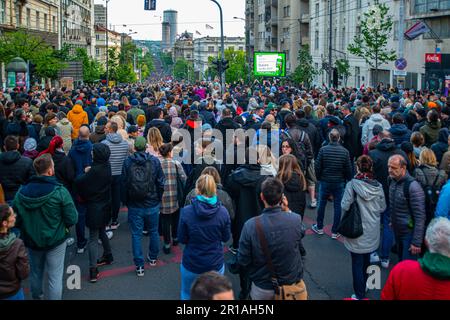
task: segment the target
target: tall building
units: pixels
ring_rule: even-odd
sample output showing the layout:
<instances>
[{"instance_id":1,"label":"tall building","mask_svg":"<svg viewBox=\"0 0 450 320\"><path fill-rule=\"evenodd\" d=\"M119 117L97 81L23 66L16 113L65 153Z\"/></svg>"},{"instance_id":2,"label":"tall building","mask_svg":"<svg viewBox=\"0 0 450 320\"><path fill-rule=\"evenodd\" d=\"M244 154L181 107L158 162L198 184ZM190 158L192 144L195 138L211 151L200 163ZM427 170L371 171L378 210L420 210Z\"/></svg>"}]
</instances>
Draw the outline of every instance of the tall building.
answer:
<instances>
[{"instance_id":1,"label":"tall building","mask_svg":"<svg viewBox=\"0 0 450 320\"><path fill-rule=\"evenodd\" d=\"M117 32L110 30L107 31L104 27L95 24L95 38L96 42L95 51L95 59L104 65L106 65L107 54L107 50L112 48L116 50L117 53L119 53L121 49L121 46L124 41L127 41L123 35ZM106 40L106 36L108 33L108 40Z\"/></svg>"},{"instance_id":2,"label":"tall building","mask_svg":"<svg viewBox=\"0 0 450 320\"><path fill-rule=\"evenodd\" d=\"M174 47L173 54L173 60L176 61L180 59L184 59L189 62L192 63L194 62L194 53L193 38L193 34L186 31L176 40Z\"/></svg>"},{"instance_id":3,"label":"tall building","mask_svg":"<svg viewBox=\"0 0 450 320\"><path fill-rule=\"evenodd\" d=\"M62 29L61 38L61 45L66 44L70 45L72 51L78 48L86 49L88 54L93 57L95 46L94 13L94 0L61 0Z\"/></svg>"},{"instance_id":4,"label":"tall building","mask_svg":"<svg viewBox=\"0 0 450 320\"><path fill-rule=\"evenodd\" d=\"M106 27L106 6L105 6L101 4L95 4L94 7L94 24L97 25L101 26Z\"/></svg>"},{"instance_id":5,"label":"tall building","mask_svg":"<svg viewBox=\"0 0 450 320\"><path fill-rule=\"evenodd\" d=\"M405 0L404 13L405 22L404 27L405 33L412 25L423 20L435 33L428 32L411 41L404 39L403 50L403 58L407 60L406 76L398 76L394 62L379 66L378 81L384 83L419 89L425 88L430 85L425 72L425 53L435 53L437 47L442 54L450 53L450 1L423 0L411 1ZM348 59L350 67L350 74L346 85L355 87L375 85L375 70L368 65L364 60L349 53L347 48L357 34L361 32L361 21L364 13L375 3L369 0L347 1L340 2L332 0L333 19L332 24L332 64L334 68L336 59ZM311 28L310 32L311 44L311 52L314 63L317 68L327 67L329 55L329 1L317 0L311 0ZM399 50L399 30L400 8L401 1L384 2L389 6L389 15L393 16L394 26L386 48L397 52L397 57ZM324 71L315 78L315 84L328 83L328 72ZM344 79L340 79L341 85L345 85ZM448 73L450 79L450 69Z\"/></svg>"},{"instance_id":6,"label":"tall building","mask_svg":"<svg viewBox=\"0 0 450 320\"><path fill-rule=\"evenodd\" d=\"M309 0L246 0L246 31L247 45L250 58L255 51L285 52L287 61L286 66L287 72L293 72L298 65L298 52L302 45L309 44Z\"/></svg>"},{"instance_id":7,"label":"tall building","mask_svg":"<svg viewBox=\"0 0 450 320\"><path fill-rule=\"evenodd\" d=\"M206 72L209 66L208 63L208 57L218 57L220 53L221 45L221 37L211 37L207 36L202 38L194 39L193 43L194 47L194 70L197 79L206 80ZM224 50L232 48L237 51L245 51L245 39L242 37L224 37Z\"/></svg>"},{"instance_id":8,"label":"tall building","mask_svg":"<svg viewBox=\"0 0 450 320\"><path fill-rule=\"evenodd\" d=\"M172 51L171 50L173 49L178 33L178 24L177 20L178 12L174 10L167 10L163 12L163 23L162 21L163 27L163 43L169 43L169 47L164 49ZM168 23L169 31L169 36L167 39L167 25Z\"/></svg>"},{"instance_id":9,"label":"tall building","mask_svg":"<svg viewBox=\"0 0 450 320\"><path fill-rule=\"evenodd\" d=\"M163 22L162 25L162 51L165 52L170 51L171 48L170 43L170 24L167 22Z\"/></svg>"}]
</instances>

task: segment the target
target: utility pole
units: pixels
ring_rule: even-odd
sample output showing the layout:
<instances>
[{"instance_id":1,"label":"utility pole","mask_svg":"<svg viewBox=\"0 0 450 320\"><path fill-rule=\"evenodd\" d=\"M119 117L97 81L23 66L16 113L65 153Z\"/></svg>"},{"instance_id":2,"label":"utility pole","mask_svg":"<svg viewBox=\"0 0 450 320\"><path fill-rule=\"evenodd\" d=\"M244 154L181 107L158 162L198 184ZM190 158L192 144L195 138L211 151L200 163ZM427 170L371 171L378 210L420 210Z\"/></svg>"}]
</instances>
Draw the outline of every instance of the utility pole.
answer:
<instances>
[{"instance_id":1,"label":"utility pole","mask_svg":"<svg viewBox=\"0 0 450 320\"><path fill-rule=\"evenodd\" d=\"M219 8L220 15L221 31L221 58L220 62L222 65L222 61L225 59L224 50L224 38L223 19L223 15L222 8L219 3L215 0L210 0L215 3L216 3ZM221 83L221 91L222 95L224 94L225 90L225 75L222 70L220 73Z\"/></svg>"},{"instance_id":2,"label":"utility pole","mask_svg":"<svg viewBox=\"0 0 450 320\"><path fill-rule=\"evenodd\" d=\"M333 87L332 86L332 76L333 72L332 63L332 0L329 0L329 51L328 68L329 84L329 88Z\"/></svg>"},{"instance_id":3,"label":"utility pole","mask_svg":"<svg viewBox=\"0 0 450 320\"><path fill-rule=\"evenodd\" d=\"M398 42L399 40L398 47L398 59L404 58L404 32L405 12L405 0L400 0L399 13L398 35ZM397 79L397 87L399 83Z\"/></svg>"},{"instance_id":4,"label":"utility pole","mask_svg":"<svg viewBox=\"0 0 450 320\"><path fill-rule=\"evenodd\" d=\"M108 39L109 32L108 31L108 4L110 0L106 0L106 24L105 28L106 30L105 34L106 38L105 40L106 48L106 84L108 88L109 86L109 60Z\"/></svg>"}]
</instances>

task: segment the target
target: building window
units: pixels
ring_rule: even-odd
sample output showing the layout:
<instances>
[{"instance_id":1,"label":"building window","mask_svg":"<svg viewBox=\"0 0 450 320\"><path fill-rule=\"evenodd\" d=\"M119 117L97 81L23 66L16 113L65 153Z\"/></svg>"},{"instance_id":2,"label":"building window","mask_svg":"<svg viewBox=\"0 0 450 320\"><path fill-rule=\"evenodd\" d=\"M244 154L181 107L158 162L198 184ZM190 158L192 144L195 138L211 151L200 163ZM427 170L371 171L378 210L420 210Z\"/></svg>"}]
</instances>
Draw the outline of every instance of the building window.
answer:
<instances>
[{"instance_id":1,"label":"building window","mask_svg":"<svg viewBox=\"0 0 450 320\"><path fill-rule=\"evenodd\" d=\"M361 86L360 79L360 67L355 67L355 87L359 88Z\"/></svg>"},{"instance_id":2,"label":"building window","mask_svg":"<svg viewBox=\"0 0 450 320\"><path fill-rule=\"evenodd\" d=\"M450 1L448 0L415 0L413 10L413 12L417 14L430 13L435 11L439 11L450 10Z\"/></svg>"},{"instance_id":3,"label":"building window","mask_svg":"<svg viewBox=\"0 0 450 320\"><path fill-rule=\"evenodd\" d=\"M315 32L315 36L314 45L315 50L318 50L319 48L319 32L317 29Z\"/></svg>"},{"instance_id":4,"label":"building window","mask_svg":"<svg viewBox=\"0 0 450 320\"><path fill-rule=\"evenodd\" d=\"M5 22L5 20L6 16L5 18L6 4L6 0L0 0L0 24L4 24Z\"/></svg>"},{"instance_id":5,"label":"building window","mask_svg":"<svg viewBox=\"0 0 450 320\"><path fill-rule=\"evenodd\" d=\"M239 46L239 51L244 51L244 47L243 46Z\"/></svg>"},{"instance_id":6,"label":"building window","mask_svg":"<svg viewBox=\"0 0 450 320\"><path fill-rule=\"evenodd\" d=\"M52 20L53 32L57 33L55 32L57 32L56 23L56 17L54 16L53 15Z\"/></svg>"},{"instance_id":7,"label":"building window","mask_svg":"<svg viewBox=\"0 0 450 320\"><path fill-rule=\"evenodd\" d=\"M290 29L288 26L287 28L283 28L283 37L288 38L290 33Z\"/></svg>"},{"instance_id":8,"label":"building window","mask_svg":"<svg viewBox=\"0 0 450 320\"><path fill-rule=\"evenodd\" d=\"M29 29L31 26L31 11L28 7L26 10L26 24Z\"/></svg>"},{"instance_id":9,"label":"building window","mask_svg":"<svg viewBox=\"0 0 450 320\"><path fill-rule=\"evenodd\" d=\"M100 48L96 48L96 55L97 57L100 56Z\"/></svg>"},{"instance_id":10,"label":"building window","mask_svg":"<svg viewBox=\"0 0 450 320\"><path fill-rule=\"evenodd\" d=\"M356 8L359 9L362 7L362 0L357 0L356 3Z\"/></svg>"},{"instance_id":11,"label":"building window","mask_svg":"<svg viewBox=\"0 0 450 320\"><path fill-rule=\"evenodd\" d=\"M97 34L96 34L95 38L96 36L96 41L100 41L100 36L101 35Z\"/></svg>"},{"instance_id":12,"label":"building window","mask_svg":"<svg viewBox=\"0 0 450 320\"><path fill-rule=\"evenodd\" d=\"M36 11L36 29L39 30L40 30L40 15L39 11Z\"/></svg>"},{"instance_id":13,"label":"building window","mask_svg":"<svg viewBox=\"0 0 450 320\"><path fill-rule=\"evenodd\" d=\"M291 13L291 9L290 5L283 7L283 13L285 18L288 17L290 17Z\"/></svg>"},{"instance_id":14,"label":"building window","mask_svg":"<svg viewBox=\"0 0 450 320\"><path fill-rule=\"evenodd\" d=\"M449 26L450 22L450 17L448 16L443 16L445 17L434 18L436 19L431 19L427 22L429 26L439 38L443 39L447 39L450 38L450 30ZM424 39L430 39L434 37L429 33L425 33L423 36Z\"/></svg>"},{"instance_id":15,"label":"building window","mask_svg":"<svg viewBox=\"0 0 450 320\"><path fill-rule=\"evenodd\" d=\"M259 18L259 23L263 23L263 14L261 14L257 17Z\"/></svg>"},{"instance_id":16,"label":"building window","mask_svg":"<svg viewBox=\"0 0 450 320\"><path fill-rule=\"evenodd\" d=\"M361 33L361 28L358 24L356 27L355 34L356 32L356 36L359 36Z\"/></svg>"},{"instance_id":17,"label":"building window","mask_svg":"<svg viewBox=\"0 0 450 320\"><path fill-rule=\"evenodd\" d=\"M214 46L208 46L208 52L215 52L215 50Z\"/></svg>"},{"instance_id":18,"label":"building window","mask_svg":"<svg viewBox=\"0 0 450 320\"><path fill-rule=\"evenodd\" d=\"M16 21L16 26L19 27L21 26L21 7L19 5L15 5Z\"/></svg>"},{"instance_id":19,"label":"building window","mask_svg":"<svg viewBox=\"0 0 450 320\"><path fill-rule=\"evenodd\" d=\"M346 35L346 30L344 26L342 30L341 45L341 49L339 50L344 51L345 51L345 47Z\"/></svg>"},{"instance_id":20,"label":"building window","mask_svg":"<svg viewBox=\"0 0 450 320\"><path fill-rule=\"evenodd\" d=\"M315 16L316 18L319 17L319 11L320 5L321 4L317 3L315 5Z\"/></svg>"},{"instance_id":21,"label":"building window","mask_svg":"<svg viewBox=\"0 0 450 320\"><path fill-rule=\"evenodd\" d=\"M48 18L47 14L44 14L44 31L47 31L48 29Z\"/></svg>"}]
</instances>

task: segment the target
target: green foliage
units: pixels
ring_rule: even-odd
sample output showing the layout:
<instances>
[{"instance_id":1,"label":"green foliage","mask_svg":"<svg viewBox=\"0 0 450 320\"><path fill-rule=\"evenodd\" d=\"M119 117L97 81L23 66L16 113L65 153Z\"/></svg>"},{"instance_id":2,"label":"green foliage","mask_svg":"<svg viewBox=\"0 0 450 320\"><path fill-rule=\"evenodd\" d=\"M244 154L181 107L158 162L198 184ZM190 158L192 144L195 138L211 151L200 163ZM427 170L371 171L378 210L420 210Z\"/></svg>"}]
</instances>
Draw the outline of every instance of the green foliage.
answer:
<instances>
[{"instance_id":1,"label":"green foliage","mask_svg":"<svg viewBox=\"0 0 450 320\"><path fill-rule=\"evenodd\" d=\"M103 66L99 62L92 58L88 56L86 49L77 48L75 53L75 57L73 57L73 61L81 61L83 65L83 78L84 82L88 83L92 83L99 80L101 77L101 75L105 73Z\"/></svg>"},{"instance_id":2,"label":"green foliage","mask_svg":"<svg viewBox=\"0 0 450 320\"><path fill-rule=\"evenodd\" d=\"M160 52L160 59L163 67L166 72L169 72L174 65L173 58L172 60L172 55L169 53Z\"/></svg>"},{"instance_id":3,"label":"green foliage","mask_svg":"<svg viewBox=\"0 0 450 320\"><path fill-rule=\"evenodd\" d=\"M235 51L233 47L228 49L224 51L225 58L229 63L229 67L225 73L225 78L227 83L232 83L246 78L248 73L246 66L245 55L244 51Z\"/></svg>"},{"instance_id":4,"label":"green foliage","mask_svg":"<svg viewBox=\"0 0 450 320\"><path fill-rule=\"evenodd\" d=\"M57 52L47 44L40 38L29 34L24 30L21 30L13 32L5 33L0 37L0 61L6 64L15 57L20 57L27 61L29 61L35 65L35 76L46 78L56 79L58 76L58 72L66 66L66 65Z\"/></svg>"},{"instance_id":5,"label":"green foliage","mask_svg":"<svg viewBox=\"0 0 450 320\"><path fill-rule=\"evenodd\" d=\"M352 74L350 72L350 68L349 61L346 59L339 59L335 61L335 65L339 76L342 76L344 79L345 86L346 85L348 77Z\"/></svg>"},{"instance_id":6,"label":"green foliage","mask_svg":"<svg viewBox=\"0 0 450 320\"><path fill-rule=\"evenodd\" d=\"M173 76L178 80L187 80L189 81L194 80L194 71L193 64L189 62L182 58L178 60L177 60L174 66L173 71Z\"/></svg>"},{"instance_id":7,"label":"green foliage","mask_svg":"<svg viewBox=\"0 0 450 320\"><path fill-rule=\"evenodd\" d=\"M291 77L294 82L300 84L309 85L312 81L315 75L316 75L320 72L314 68L312 57L309 49L309 45L303 45L299 50L299 54L298 58L299 64L293 73Z\"/></svg>"},{"instance_id":8,"label":"green foliage","mask_svg":"<svg viewBox=\"0 0 450 320\"><path fill-rule=\"evenodd\" d=\"M137 76L133 69L133 65L131 63L129 64L122 64L117 67L116 72L116 76L115 80L119 83L135 83L137 80Z\"/></svg>"}]
</instances>

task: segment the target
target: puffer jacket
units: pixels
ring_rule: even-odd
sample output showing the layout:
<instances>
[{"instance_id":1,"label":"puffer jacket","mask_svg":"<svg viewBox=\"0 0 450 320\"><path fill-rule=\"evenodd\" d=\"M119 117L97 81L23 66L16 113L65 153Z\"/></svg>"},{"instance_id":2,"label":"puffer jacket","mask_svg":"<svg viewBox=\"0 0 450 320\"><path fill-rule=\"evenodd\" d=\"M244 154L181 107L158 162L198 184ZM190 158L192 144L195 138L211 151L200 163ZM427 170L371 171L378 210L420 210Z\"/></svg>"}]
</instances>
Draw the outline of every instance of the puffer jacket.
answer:
<instances>
[{"instance_id":1,"label":"puffer jacket","mask_svg":"<svg viewBox=\"0 0 450 320\"><path fill-rule=\"evenodd\" d=\"M377 113L378 114L372 114L368 120L364 123L362 130L361 142L363 146L364 145L370 141L373 137L373 129L377 124L383 127L383 130L387 130L391 127L389 123L381 114Z\"/></svg>"},{"instance_id":2,"label":"puffer jacket","mask_svg":"<svg viewBox=\"0 0 450 320\"><path fill-rule=\"evenodd\" d=\"M30 271L29 261L27 251L22 240L17 238L14 233L9 233L7 234L0 234L0 300L2 300L13 296L21 289L21 281L25 280L28 276Z\"/></svg>"},{"instance_id":3,"label":"puffer jacket","mask_svg":"<svg viewBox=\"0 0 450 320\"><path fill-rule=\"evenodd\" d=\"M33 162L31 159L21 156L18 151L9 151L4 153L0 154L0 184L2 185L4 192L6 201L14 200L13 199L16 193L19 190L20 186L25 184L35 173L33 166Z\"/></svg>"},{"instance_id":4,"label":"puffer jacket","mask_svg":"<svg viewBox=\"0 0 450 320\"><path fill-rule=\"evenodd\" d=\"M379 245L380 239L380 215L386 208L386 203L382 185L377 180L366 180L352 179L346 186L342 200L341 205L343 212L348 211L356 196L356 202L360 211L363 228L363 234L359 237L355 239L344 238L344 246L351 252L360 254L369 253L376 251Z\"/></svg>"},{"instance_id":5,"label":"puffer jacket","mask_svg":"<svg viewBox=\"0 0 450 320\"><path fill-rule=\"evenodd\" d=\"M70 121L66 118L64 118L57 123L57 127L59 128L61 137L63 140L63 148L66 154L69 152L72 146L72 137L73 127Z\"/></svg>"},{"instance_id":6,"label":"puffer jacket","mask_svg":"<svg viewBox=\"0 0 450 320\"><path fill-rule=\"evenodd\" d=\"M392 138L395 142L396 146L400 147L400 145L404 142L409 142L412 132L407 128L405 124L393 124L389 130L392 136Z\"/></svg>"},{"instance_id":7,"label":"puffer jacket","mask_svg":"<svg viewBox=\"0 0 450 320\"><path fill-rule=\"evenodd\" d=\"M423 189L418 182L414 180L410 185L409 192L409 198L410 206L408 206L404 191L404 184L407 179L413 179L407 172L404 177L397 181L393 179L390 179L389 188L389 206L391 214L391 220L394 232L397 237L402 237L412 233L412 244L417 247L421 247L425 230L425 221L426 217L425 208L425 197ZM409 226L411 219L412 219L414 225L412 230ZM409 208L413 211L411 213Z\"/></svg>"},{"instance_id":8,"label":"puffer jacket","mask_svg":"<svg viewBox=\"0 0 450 320\"><path fill-rule=\"evenodd\" d=\"M439 132L439 134L438 141L431 146L431 150L435 153L438 163L440 163L445 152L449 151L450 150L448 142L449 133L449 129L445 128L442 128Z\"/></svg>"},{"instance_id":9,"label":"puffer jacket","mask_svg":"<svg viewBox=\"0 0 450 320\"><path fill-rule=\"evenodd\" d=\"M431 186L437 178L435 186L441 189L444 184L446 183L447 179L447 175L444 170L439 170L435 167L428 165L421 165L415 169L414 174L415 179L419 182L422 187Z\"/></svg>"},{"instance_id":10,"label":"puffer jacket","mask_svg":"<svg viewBox=\"0 0 450 320\"><path fill-rule=\"evenodd\" d=\"M440 128L441 130L441 125L440 121L431 123L427 121L427 122L420 130L425 139L425 145L429 148L435 143L438 141L439 134Z\"/></svg>"},{"instance_id":11,"label":"puffer jacket","mask_svg":"<svg viewBox=\"0 0 450 320\"><path fill-rule=\"evenodd\" d=\"M84 124L89 124L88 116L86 112L84 111L82 106L78 104L77 103L69 113L68 112L67 118L72 124L73 127L72 138L74 141L77 137L78 139L79 131L80 127Z\"/></svg>"},{"instance_id":12,"label":"puffer jacket","mask_svg":"<svg viewBox=\"0 0 450 320\"><path fill-rule=\"evenodd\" d=\"M350 158L348 150L341 145L339 143L335 142L321 148L318 155L317 159L315 163L315 169L316 175L318 180L331 183L336 183L345 182L351 179L352 172L351 171L351 165Z\"/></svg>"}]
</instances>

